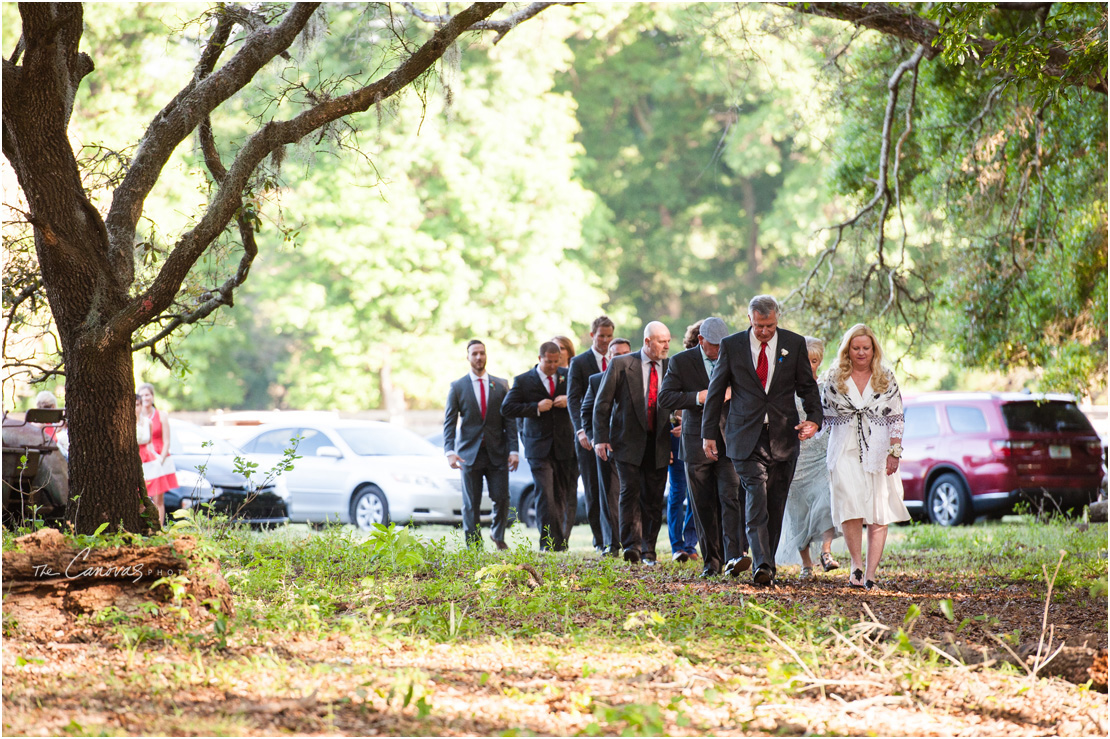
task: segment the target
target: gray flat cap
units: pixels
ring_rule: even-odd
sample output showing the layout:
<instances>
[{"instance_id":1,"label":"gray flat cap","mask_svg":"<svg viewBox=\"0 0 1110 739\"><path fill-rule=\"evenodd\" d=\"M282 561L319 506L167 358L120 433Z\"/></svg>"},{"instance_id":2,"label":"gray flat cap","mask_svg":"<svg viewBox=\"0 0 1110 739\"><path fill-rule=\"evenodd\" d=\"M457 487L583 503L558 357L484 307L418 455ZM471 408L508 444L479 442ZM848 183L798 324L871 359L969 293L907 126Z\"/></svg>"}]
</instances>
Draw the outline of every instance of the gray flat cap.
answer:
<instances>
[{"instance_id":1,"label":"gray flat cap","mask_svg":"<svg viewBox=\"0 0 1110 739\"><path fill-rule=\"evenodd\" d=\"M704 320L701 325L699 331L700 336L705 338L708 342L715 345L719 345L726 336L730 333L726 324L722 319L715 317L709 317Z\"/></svg>"}]
</instances>

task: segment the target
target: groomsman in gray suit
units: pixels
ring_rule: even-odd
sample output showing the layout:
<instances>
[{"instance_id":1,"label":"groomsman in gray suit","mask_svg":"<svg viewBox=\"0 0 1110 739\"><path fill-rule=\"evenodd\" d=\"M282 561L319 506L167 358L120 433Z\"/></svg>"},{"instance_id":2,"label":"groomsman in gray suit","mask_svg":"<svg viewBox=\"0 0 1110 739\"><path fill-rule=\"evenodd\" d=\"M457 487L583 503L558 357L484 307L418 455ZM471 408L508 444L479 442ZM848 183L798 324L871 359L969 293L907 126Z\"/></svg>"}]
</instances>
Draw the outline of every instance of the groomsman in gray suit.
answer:
<instances>
[{"instance_id":1,"label":"groomsman in gray suit","mask_svg":"<svg viewBox=\"0 0 1110 739\"><path fill-rule=\"evenodd\" d=\"M443 432L445 452L451 466L462 471L463 493L463 529L468 545L481 547L480 520L480 505L484 479L493 505L491 537L497 548L503 550L508 548L504 540L509 506L509 472L516 470L519 463L517 425L515 420L502 415L501 405L509 390L507 380L489 375L486 371L486 346L475 338L468 343L467 351L471 372L451 384L446 406Z\"/></svg>"},{"instance_id":2,"label":"groomsman in gray suit","mask_svg":"<svg viewBox=\"0 0 1110 739\"><path fill-rule=\"evenodd\" d=\"M584 487L589 522L593 536L594 547L599 552L604 550L604 534L601 519L602 506L600 501L597 459L590 440L585 429L586 421L582 416L582 407L590 376L607 370L608 358L607 354L614 332L614 324L608 316L602 315L593 320L590 331L591 345L583 352L572 359L569 366L567 397L568 407L577 442L575 449L581 478Z\"/></svg>"}]
</instances>

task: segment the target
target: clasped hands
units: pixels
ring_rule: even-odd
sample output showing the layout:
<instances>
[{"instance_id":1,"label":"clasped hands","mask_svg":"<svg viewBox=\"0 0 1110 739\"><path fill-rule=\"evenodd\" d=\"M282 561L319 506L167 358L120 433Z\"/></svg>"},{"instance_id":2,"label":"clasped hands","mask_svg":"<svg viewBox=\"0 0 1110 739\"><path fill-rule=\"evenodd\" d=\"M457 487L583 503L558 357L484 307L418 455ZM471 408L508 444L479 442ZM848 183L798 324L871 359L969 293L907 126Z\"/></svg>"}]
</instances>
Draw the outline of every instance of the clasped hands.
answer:
<instances>
[{"instance_id":1,"label":"clasped hands","mask_svg":"<svg viewBox=\"0 0 1110 739\"><path fill-rule=\"evenodd\" d=\"M805 440L813 437L820 430L816 423L807 420L800 423L794 427L798 432L798 440ZM703 451L706 457L711 461L716 461L718 456L716 440L712 439L703 439Z\"/></svg>"}]
</instances>

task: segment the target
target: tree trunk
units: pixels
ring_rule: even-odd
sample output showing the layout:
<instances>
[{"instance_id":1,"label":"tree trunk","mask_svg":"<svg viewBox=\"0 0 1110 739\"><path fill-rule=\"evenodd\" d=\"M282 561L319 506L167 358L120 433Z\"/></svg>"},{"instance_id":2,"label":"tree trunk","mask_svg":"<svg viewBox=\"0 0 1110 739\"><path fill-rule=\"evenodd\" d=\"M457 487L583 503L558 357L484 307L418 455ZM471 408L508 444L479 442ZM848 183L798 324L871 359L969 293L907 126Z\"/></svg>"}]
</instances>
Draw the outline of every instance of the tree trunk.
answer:
<instances>
[{"instance_id":1,"label":"tree trunk","mask_svg":"<svg viewBox=\"0 0 1110 739\"><path fill-rule=\"evenodd\" d=\"M158 528L156 515L147 516L146 522L141 513L146 492L139 455L135 424L133 362L129 344L101 347L85 341L65 353L67 362L66 403L71 442L70 453L70 496L66 516L78 533L92 533L101 523L108 522L111 529L140 532Z\"/></svg>"}]
</instances>

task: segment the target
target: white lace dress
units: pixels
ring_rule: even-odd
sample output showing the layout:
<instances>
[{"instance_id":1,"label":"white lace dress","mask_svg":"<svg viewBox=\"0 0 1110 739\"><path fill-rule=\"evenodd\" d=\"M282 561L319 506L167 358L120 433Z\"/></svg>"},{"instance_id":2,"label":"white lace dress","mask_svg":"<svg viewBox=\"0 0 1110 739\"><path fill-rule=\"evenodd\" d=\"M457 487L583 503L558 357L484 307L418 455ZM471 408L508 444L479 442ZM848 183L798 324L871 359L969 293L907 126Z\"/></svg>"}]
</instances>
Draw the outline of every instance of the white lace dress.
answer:
<instances>
[{"instance_id":1,"label":"white lace dress","mask_svg":"<svg viewBox=\"0 0 1110 739\"><path fill-rule=\"evenodd\" d=\"M829 448L828 464L831 480L831 518L839 529L845 520L862 519L865 524L885 525L911 519L903 500L904 492L899 471L888 476L883 469L871 471L864 468L876 469L880 454L885 465L885 454L881 453L889 448L890 428L873 422L878 416L873 412L879 398L872 388L870 378L861 394L852 379L847 379L847 400L856 412L849 418L840 407L839 419L846 419L833 427ZM897 430L900 435L901 403L895 387L898 408L892 409L900 420ZM825 413L828 421L831 408L826 404Z\"/></svg>"}]
</instances>

